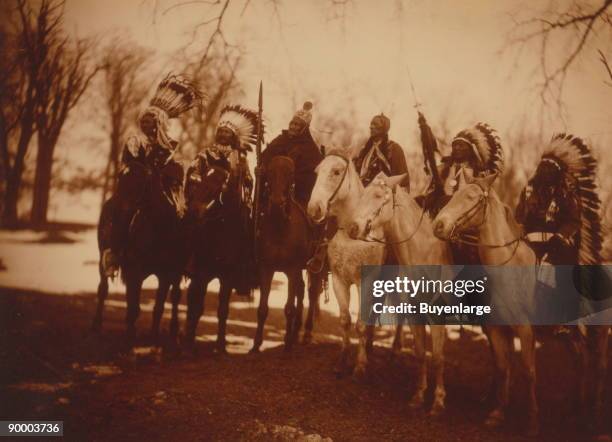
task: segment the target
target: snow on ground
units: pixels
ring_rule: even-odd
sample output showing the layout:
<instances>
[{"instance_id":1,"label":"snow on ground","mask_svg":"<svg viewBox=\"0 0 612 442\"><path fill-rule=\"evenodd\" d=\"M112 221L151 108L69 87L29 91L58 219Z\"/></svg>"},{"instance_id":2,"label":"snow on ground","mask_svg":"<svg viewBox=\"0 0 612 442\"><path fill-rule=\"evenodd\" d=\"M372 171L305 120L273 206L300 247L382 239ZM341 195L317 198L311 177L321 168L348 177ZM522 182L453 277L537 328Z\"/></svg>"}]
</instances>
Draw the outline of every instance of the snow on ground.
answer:
<instances>
[{"instance_id":1,"label":"snow on ground","mask_svg":"<svg viewBox=\"0 0 612 442\"><path fill-rule=\"evenodd\" d=\"M75 242L52 243L44 243L46 232L24 231L0 231L0 258L7 270L0 272L0 285L10 287L41 291L53 294L69 295L95 292L99 281L98 270L98 253L96 233L93 229L81 233L63 232L62 236ZM275 279L279 284L275 286L269 299L269 305L273 308L283 308L286 301L287 280L284 274L277 273ZM338 308L330 286L329 295L330 299L328 303L321 302L321 308L333 314L338 314ZM249 308L259 303L259 294L257 290L253 301L238 301L232 303L232 308ZM124 293L124 285L118 279L110 283L110 293ZM155 289L157 284L156 277L149 277L142 286L147 289ZM351 313L356 316L358 310L356 291L351 298ZM216 279L209 286L208 291L218 292L219 285ZM308 304L307 295L305 297L306 307Z\"/></svg>"},{"instance_id":2,"label":"snow on ground","mask_svg":"<svg viewBox=\"0 0 612 442\"><path fill-rule=\"evenodd\" d=\"M0 259L6 270L0 271L0 286L40 291L55 295L70 295L96 292L99 280L98 271L98 255L96 231L92 229L80 233L62 232L62 242L45 241L47 232L23 231L0 231ZM283 308L286 301L287 280L284 274L276 273L275 278L276 282L268 302L271 308ZM337 316L339 311L330 283L329 294L329 302L325 303L321 297L321 309ZM254 299L250 301L232 301L232 309L254 308L259 302L259 292L255 291ZM350 309L355 321L358 311L358 299L355 287L353 287ZM125 288L117 278L108 288L111 293L124 293ZM230 315L228 323L252 328L256 328L256 317L252 322L233 320ZM125 308L125 302L107 298L107 308ZM157 285L156 277L149 277L142 286L147 289L155 289ZM459 339L459 326L449 327L449 339ZM212 312L203 316L202 321L216 323L216 316ZM153 299L141 305L142 311L153 311ZM236 338L234 344L236 352L242 352L246 345ZM219 283L215 279L209 286L208 291L218 292ZM187 307L180 305L180 313L183 318ZM383 343L386 347L391 345L391 339ZM309 305L305 295L305 308ZM201 336L205 339L212 338Z\"/></svg>"}]
</instances>

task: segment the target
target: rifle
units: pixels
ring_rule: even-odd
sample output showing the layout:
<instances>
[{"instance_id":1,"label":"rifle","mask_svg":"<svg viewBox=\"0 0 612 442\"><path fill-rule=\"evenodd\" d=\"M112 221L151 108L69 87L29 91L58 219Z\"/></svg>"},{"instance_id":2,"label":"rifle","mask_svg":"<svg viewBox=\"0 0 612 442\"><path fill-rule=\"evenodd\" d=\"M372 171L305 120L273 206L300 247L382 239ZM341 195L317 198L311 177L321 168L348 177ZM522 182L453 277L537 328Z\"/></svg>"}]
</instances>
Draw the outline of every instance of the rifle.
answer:
<instances>
[{"instance_id":1,"label":"rifle","mask_svg":"<svg viewBox=\"0 0 612 442\"><path fill-rule=\"evenodd\" d=\"M253 216L254 224L254 236L253 234L255 258L257 261L258 255L258 241L260 213L260 199L261 187L260 183L261 173L260 166L261 168L261 152L263 140L263 124L262 120L263 104L263 86L260 80L258 104L258 119L256 149L256 171L255 178L254 201L253 208L254 212Z\"/></svg>"}]
</instances>

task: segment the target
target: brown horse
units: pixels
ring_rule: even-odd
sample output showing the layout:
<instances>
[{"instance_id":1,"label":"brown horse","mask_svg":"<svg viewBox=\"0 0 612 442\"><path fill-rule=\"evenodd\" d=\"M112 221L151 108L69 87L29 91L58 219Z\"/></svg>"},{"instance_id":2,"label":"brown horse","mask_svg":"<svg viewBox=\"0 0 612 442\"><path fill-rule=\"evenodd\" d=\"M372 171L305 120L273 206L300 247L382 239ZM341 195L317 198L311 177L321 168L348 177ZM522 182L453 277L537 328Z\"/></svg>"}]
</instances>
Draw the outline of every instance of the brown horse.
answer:
<instances>
[{"instance_id":1,"label":"brown horse","mask_svg":"<svg viewBox=\"0 0 612 442\"><path fill-rule=\"evenodd\" d=\"M202 169L188 174L186 190L188 213L188 218L196 223L192 227L189 235L193 267L190 271L191 282L188 291L188 306L185 342L194 344L198 322L204 311L204 299L209 282L216 278L220 281L218 316L217 351L226 353L226 325L229 312L229 301L232 290L237 287L241 277L240 273L244 271L239 265L245 253L249 253L244 208L241 204L240 178L224 167L205 164Z\"/></svg>"},{"instance_id":2,"label":"brown horse","mask_svg":"<svg viewBox=\"0 0 612 442\"><path fill-rule=\"evenodd\" d=\"M294 193L295 164L291 158L284 156L277 156L270 160L264 172L267 201L261 221L261 230L258 238L259 250L258 256L260 287L260 301L258 309L258 323L252 351L257 353L262 343L264 326L268 312L268 300L273 276L276 271L284 272L288 279L288 296L284 311L286 319L285 349L289 350L297 340L302 323L303 301L305 288L302 272L313 251L313 227L309 222L305 209L295 200ZM303 340L306 344L311 341L314 316L322 286L322 275L309 274L309 307Z\"/></svg>"},{"instance_id":3,"label":"brown horse","mask_svg":"<svg viewBox=\"0 0 612 442\"><path fill-rule=\"evenodd\" d=\"M170 331L173 340L178 336L178 306L181 294L180 283L185 257L185 240L183 227L182 210L183 186L171 193L162 181L168 179L167 169L182 167L174 162L158 171L154 171L138 163L134 163L119 177L118 192L103 205L98 225L98 244L101 258L103 250L110 248L110 234L112 222L112 213L117 210L128 214L129 229L126 236L125 253L121 268L121 277L126 286L127 310L127 331L130 341L135 335L135 323L140 311L140 293L144 279L153 274L159 279L153 316L152 334L154 339L158 341L160 324L168 291L172 285L172 315ZM105 274L100 258L99 270L100 280L98 287L98 303L92 328L100 331L105 300L108 295L108 278Z\"/></svg>"}]
</instances>

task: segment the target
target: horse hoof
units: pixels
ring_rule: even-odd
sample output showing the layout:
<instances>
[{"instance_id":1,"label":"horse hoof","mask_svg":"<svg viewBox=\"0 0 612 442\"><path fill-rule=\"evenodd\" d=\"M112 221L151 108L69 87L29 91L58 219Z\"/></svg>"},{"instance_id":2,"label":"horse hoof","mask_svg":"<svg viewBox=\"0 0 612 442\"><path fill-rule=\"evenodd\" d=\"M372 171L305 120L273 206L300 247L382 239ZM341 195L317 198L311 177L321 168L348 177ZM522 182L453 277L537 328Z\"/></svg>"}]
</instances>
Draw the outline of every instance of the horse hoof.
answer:
<instances>
[{"instance_id":1,"label":"horse hoof","mask_svg":"<svg viewBox=\"0 0 612 442\"><path fill-rule=\"evenodd\" d=\"M434 403L431 409L428 414L430 417L435 418L439 417L443 414L445 410L445 406L443 404L435 403Z\"/></svg>"},{"instance_id":2,"label":"horse hoof","mask_svg":"<svg viewBox=\"0 0 612 442\"><path fill-rule=\"evenodd\" d=\"M260 352L260 350L258 346L255 346L251 348L249 352L251 354L259 354Z\"/></svg>"},{"instance_id":3,"label":"horse hoof","mask_svg":"<svg viewBox=\"0 0 612 442\"><path fill-rule=\"evenodd\" d=\"M503 415L500 411L496 410L492 411L494 412L491 412L485 421L485 426L489 428L498 428L501 424L503 421Z\"/></svg>"},{"instance_id":4,"label":"horse hoof","mask_svg":"<svg viewBox=\"0 0 612 442\"><path fill-rule=\"evenodd\" d=\"M216 346L215 351L218 354L223 355L228 354L225 343L221 344L218 343Z\"/></svg>"},{"instance_id":5,"label":"horse hoof","mask_svg":"<svg viewBox=\"0 0 612 442\"><path fill-rule=\"evenodd\" d=\"M411 399L408 404L409 407L413 409L419 409L423 407L424 403L424 399L422 395L415 394Z\"/></svg>"},{"instance_id":6,"label":"horse hoof","mask_svg":"<svg viewBox=\"0 0 612 442\"><path fill-rule=\"evenodd\" d=\"M302 340L302 344L304 345L308 345L312 343L312 335L310 334L304 334Z\"/></svg>"},{"instance_id":7,"label":"horse hoof","mask_svg":"<svg viewBox=\"0 0 612 442\"><path fill-rule=\"evenodd\" d=\"M367 377L367 375L366 368L361 366L356 366L353 371L353 380L359 383L361 383L365 381Z\"/></svg>"},{"instance_id":8,"label":"horse hoof","mask_svg":"<svg viewBox=\"0 0 612 442\"><path fill-rule=\"evenodd\" d=\"M91 327L91 332L95 333L97 334L101 332L102 326L101 321L98 320L94 320Z\"/></svg>"}]
</instances>

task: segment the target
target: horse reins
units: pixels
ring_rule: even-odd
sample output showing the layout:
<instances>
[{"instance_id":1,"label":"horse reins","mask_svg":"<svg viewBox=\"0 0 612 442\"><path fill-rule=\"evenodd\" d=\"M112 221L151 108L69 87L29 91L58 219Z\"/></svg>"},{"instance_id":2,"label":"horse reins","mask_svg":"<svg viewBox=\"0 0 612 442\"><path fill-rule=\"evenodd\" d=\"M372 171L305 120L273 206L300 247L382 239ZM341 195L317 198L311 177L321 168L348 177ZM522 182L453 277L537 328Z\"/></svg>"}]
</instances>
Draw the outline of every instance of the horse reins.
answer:
<instances>
[{"instance_id":1,"label":"horse reins","mask_svg":"<svg viewBox=\"0 0 612 442\"><path fill-rule=\"evenodd\" d=\"M478 212L479 208L484 205L483 210L482 222L476 226L478 228L485 224L488 204L489 193L489 189L483 188L480 184L476 182L482 193L478 201L454 222L449 237L451 242L459 243L474 246L493 249L500 248L504 248L513 245L515 246L509 258L499 265L503 265L510 261L515 256L519 246L520 241L524 239L524 235L520 235L513 239L502 244L483 244L479 242L467 240L455 235L457 228L461 227L474 218Z\"/></svg>"},{"instance_id":2,"label":"horse reins","mask_svg":"<svg viewBox=\"0 0 612 442\"><path fill-rule=\"evenodd\" d=\"M370 242L374 242L387 245L396 245L408 242L414 237L419 230L423 220L425 212L425 208L423 206L419 220L415 229L407 238L401 240L395 241L386 241L378 238L365 236L367 237L364 239L360 239L361 241ZM382 211L382 210L389 201L387 198L380 207L376 210L371 218L367 222L366 226L371 226L372 221L378 217ZM392 191L392 196L393 210L395 213L395 207L401 207L395 202L395 198L396 192L394 188ZM387 186L385 182L385 186Z\"/></svg>"}]
</instances>

